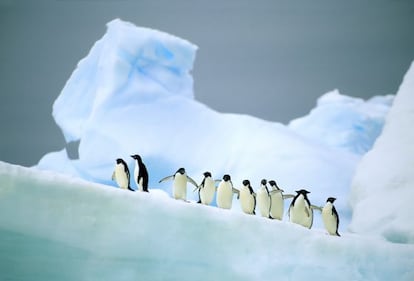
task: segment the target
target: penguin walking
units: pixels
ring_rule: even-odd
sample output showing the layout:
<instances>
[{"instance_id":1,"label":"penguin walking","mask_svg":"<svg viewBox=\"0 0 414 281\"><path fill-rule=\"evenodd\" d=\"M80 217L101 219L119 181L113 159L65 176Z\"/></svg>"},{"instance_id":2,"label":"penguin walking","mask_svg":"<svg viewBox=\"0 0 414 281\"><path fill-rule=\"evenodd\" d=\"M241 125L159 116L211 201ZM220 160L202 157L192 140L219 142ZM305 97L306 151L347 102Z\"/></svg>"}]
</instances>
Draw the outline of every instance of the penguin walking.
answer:
<instances>
[{"instance_id":1,"label":"penguin walking","mask_svg":"<svg viewBox=\"0 0 414 281\"><path fill-rule=\"evenodd\" d=\"M233 195L233 193L238 193L239 195L239 191L233 187L233 184L232 184L230 175L226 174L225 174L222 179L218 186L217 191L217 196L216 200L217 202L217 206L220 208L227 209L231 209L232 205Z\"/></svg>"},{"instance_id":2,"label":"penguin walking","mask_svg":"<svg viewBox=\"0 0 414 281\"><path fill-rule=\"evenodd\" d=\"M311 228L313 223L313 210L307 195L310 192L304 189L296 191L296 195L293 199L290 205L289 210L289 217L291 222L304 226L304 227Z\"/></svg>"},{"instance_id":3,"label":"penguin walking","mask_svg":"<svg viewBox=\"0 0 414 281\"><path fill-rule=\"evenodd\" d=\"M112 175L112 180L115 180L118 186L122 189L127 189L131 191L135 191L130 187L130 173L128 167L126 163L123 159L119 158L117 160L116 158L116 163L114 171Z\"/></svg>"},{"instance_id":4,"label":"penguin walking","mask_svg":"<svg viewBox=\"0 0 414 281\"><path fill-rule=\"evenodd\" d=\"M141 155L136 154L135 155L131 155L131 156L135 161L134 176L134 180L137 186L140 191L148 192L148 185L149 177L147 169L140 156Z\"/></svg>"},{"instance_id":5,"label":"penguin walking","mask_svg":"<svg viewBox=\"0 0 414 281\"><path fill-rule=\"evenodd\" d=\"M197 183L190 177L186 174L186 172L184 168L179 168L174 175L171 175L164 178L159 181L159 183L169 180L173 179L173 198L178 199L180 199L186 201L187 191L187 182L189 182L195 186L198 187Z\"/></svg>"},{"instance_id":6,"label":"penguin walking","mask_svg":"<svg viewBox=\"0 0 414 281\"><path fill-rule=\"evenodd\" d=\"M274 219L282 220L284 211L284 205L283 190L278 187L277 183L273 180L272 179L269 183L271 188L270 195L271 204L270 211L270 216Z\"/></svg>"},{"instance_id":7,"label":"penguin walking","mask_svg":"<svg viewBox=\"0 0 414 281\"><path fill-rule=\"evenodd\" d=\"M242 185L243 185L240 190L240 194L239 198L242 211L247 214L251 214L255 215L256 199L256 195L251 186L249 180L243 180Z\"/></svg>"},{"instance_id":8,"label":"penguin walking","mask_svg":"<svg viewBox=\"0 0 414 281\"><path fill-rule=\"evenodd\" d=\"M261 181L261 185L257 193L257 202L260 213L261 216L264 217L268 218L272 218L270 215L271 204L271 200L269 192L267 185L267 181L266 179L262 179Z\"/></svg>"},{"instance_id":9,"label":"penguin walking","mask_svg":"<svg viewBox=\"0 0 414 281\"><path fill-rule=\"evenodd\" d=\"M210 205L213 201L216 189L215 182L212 178L212 177L211 173L207 171L203 173L204 177L201 184L197 187L194 191L198 190L199 195L199 199L198 203L200 203L206 205Z\"/></svg>"},{"instance_id":10,"label":"penguin walking","mask_svg":"<svg viewBox=\"0 0 414 281\"><path fill-rule=\"evenodd\" d=\"M322 217L325 228L330 235L334 235L339 236L341 235L338 233L339 221L339 217L334 205L333 204L336 199L337 198L329 197L326 202L325 206L322 209Z\"/></svg>"}]
</instances>

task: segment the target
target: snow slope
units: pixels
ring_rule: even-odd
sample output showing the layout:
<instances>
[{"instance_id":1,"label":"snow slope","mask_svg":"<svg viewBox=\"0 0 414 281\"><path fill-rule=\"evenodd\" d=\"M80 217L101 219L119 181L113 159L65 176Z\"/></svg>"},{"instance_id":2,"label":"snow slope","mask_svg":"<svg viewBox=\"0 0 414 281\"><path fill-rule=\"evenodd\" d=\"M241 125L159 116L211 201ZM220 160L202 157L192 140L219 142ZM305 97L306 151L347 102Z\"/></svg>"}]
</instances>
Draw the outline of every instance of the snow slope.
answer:
<instances>
[{"instance_id":1,"label":"snow slope","mask_svg":"<svg viewBox=\"0 0 414 281\"><path fill-rule=\"evenodd\" d=\"M110 181L116 158L122 157L133 171L132 154L140 154L148 168L150 176L150 186L158 186L171 194L171 183L156 185L160 179L175 172L179 167L185 167L189 175L200 182L205 171L210 171L215 178L220 178L225 174L230 174L236 187L240 187L243 179L249 179L256 190L262 178L276 180L281 188L290 193L298 189L305 188L311 191L310 200L317 205L323 204L329 196L337 197L336 205L341 215L341 232L345 230L351 215L348 200L349 188L355 167L362 154L360 148L367 150L377 136L392 98L378 98L378 102L364 101L340 95L329 94L320 99L329 100L335 105L334 114L311 115L302 119L302 124L317 124L325 130L324 138L331 129L335 133L330 137L338 139L328 144L287 126L244 115L219 113L194 100L191 74L197 47L190 42L162 32L138 27L120 20L108 22L108 31L92 48L87 56L81 60L53 105L53 116L60 127L67 141L79 141L79 159L69 160L65 150L47 154L39 161L38 168L57 171L99 183L116 185ZM199 198L189 190L187 197L194 200ZM350 119L339 124L335 116ZM312 131L317 132L321 129L314 125ZM351 135L351 138L342 139L342 135ZM358 153L353 149L357 143Z\"/></svg>"},{"instance_id":2,"label":"snow slope","mask_svg":"<svg viewBox=\"0 0 414 281\"><path fill-rule=\"evenodd\" d=\"M173 200L162 191L152 189L151 193L133 193L51 172L20 167L0 162L0 280L227 280L414 280L414 245L402 245L371 237L346 234L341 237L333 237L315 229L309 230L291 223L275 221L226 210Z\"/></svg>"},{"instance_id":3,"label":"snow slope","mask_svg":"<svg viewBox=\"0 0 414 281\"><path fill-rule=\"evenodd\" d=\"M373 233L378 234L393 242L408 243L414 243L414 207L413 203L414 193L414 135L413 131L414 117L414 62L406 74L396 96L393 106L388 114L383 132L377 140L372 150L365 155L359 165L352 183L351 199L354 214L352 219L351 230L360 233Z\"/></svg>"}]
</instances>

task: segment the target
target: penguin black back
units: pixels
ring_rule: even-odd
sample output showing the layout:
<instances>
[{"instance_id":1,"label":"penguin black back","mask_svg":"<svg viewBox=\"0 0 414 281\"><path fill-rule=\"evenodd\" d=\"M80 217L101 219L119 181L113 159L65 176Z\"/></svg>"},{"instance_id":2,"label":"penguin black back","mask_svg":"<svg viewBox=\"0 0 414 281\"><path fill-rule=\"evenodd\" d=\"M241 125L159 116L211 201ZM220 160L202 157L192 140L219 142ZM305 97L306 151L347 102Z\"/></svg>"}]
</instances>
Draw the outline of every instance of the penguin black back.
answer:
<instances>
[{"instance_id":1,"label":"penguin black back","mask_svg":"<svg viewBox=\"0 0 414 281\"><path fill-rule=\"evenodd\" d=\"M145 165L142 160L141 156L137 154L130 156L137 161L138 169L139 171L137 177L137 182L139 183L142 178L142 188L144 192L148 192L148 188L149 176L148 171Z\"/></svg>"},{"instance_id":2,"label":"penguin black back","mask_svg":"<svg viewBox=\"0 0 414 281\"><path fill-rule=\"evenodd\" d=\"M332 214L336 219L336 235L339 236L341 235L338 233L339 223L339 216L335 207L333 204L335 202L336 198L332 197L329 197L327 200L328 203L329 201L332 205Z\"/></svg>"}]
</instances>

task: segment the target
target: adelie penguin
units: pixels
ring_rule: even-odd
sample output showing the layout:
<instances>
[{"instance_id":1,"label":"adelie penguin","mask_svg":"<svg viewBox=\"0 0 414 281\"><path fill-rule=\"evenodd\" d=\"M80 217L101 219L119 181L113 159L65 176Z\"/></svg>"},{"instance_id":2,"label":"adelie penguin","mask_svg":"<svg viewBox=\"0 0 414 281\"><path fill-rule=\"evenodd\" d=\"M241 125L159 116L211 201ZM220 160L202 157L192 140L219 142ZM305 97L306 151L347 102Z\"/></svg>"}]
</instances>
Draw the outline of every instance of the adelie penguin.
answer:
<instances>
[{"instance_id":1,"label":"adelie penguin","mask_svg":"<svg viewBox=\"0 0 414 281\"><path fill-rule=\"evenodd\" d=\"M282 220L284 211L284 203L283 190L279 188L277 184L274 180L269 180L269 184L271 188L270 195L271 204L270 202L270 217L274 219Z\"/></svg>"},{"instance_id":2,"label":"adelie penguin","mask_svg":"<svg viewBox=\"0 0 414 281\"><path fill-rule=\"evenodd\" d=\"M339 217L334 205L333 204L336 199L337 198L329 197L326 202L325 206L322 209L322 217L325 228L330 235L334 235L339 236L341 235L338 233L339 221Z\"/></svg>"},{"instance_id":3,"label":"adelie penguin","mask_svg":"<svg viewBox=\"0 0 414 281\"><path fill-rule=\"evenodd\" d=\"M127 189L131 191L135 191L130 187L130 173L128 167L126 163L123 159L119 158L116 161L115 169L112 175L112 180L115 180L118 186L122 189Z\"/></svg>"},{"instance_id":4,"label":"adelie penguin","mask_svg":"<svg viewBox=\"0 0 414 281\"><path fill-rule=\"evenodd\" d=\"M137 186L140 191L148 192L148 185L149 177L147 169L140 156L136 154L131 156L135 161L134 176L134 180Z\"/></svg>"},{"instance_id":5,"label":"adelie penguin","mask_svg":"<svg viewBox=\"0 0 414 281\"><path fill-rule=\"evenodd\" d=\"M267 182L266 178L261 180L261 185L257 193L257 202L260 213L261 216L264 217L268 218L272 218L270 215L271 204L271 200L269 191L267 186Z\"/></svg>"},{"instance_id":6,"label":"adelie penguin","mask_svg":"<svg viewBox=\"0 0 414 281\"><path fill-rule=\"evenodd\" d=\"M308 228L311 228L313 223L313 210L310 202L307 196L310 192L304 189L296 191L296 195L293 199L290 205L289 210L289 217L291 222L301 225Z\"/></svg>"},{"instance_id":7,"label":"adelie penguin","mask_svg":"<svg viewBox=\"0 0 414 281\"><path fill-rule=\"evenodd\" d=\"M216 200L217 202L217 206L220 208L227 209L231 209L232 205L233 196L233 192L239 194L239 191L233 187L233 184L232 184L230 175L227 174L223 176L223 178L219 184L217 190L217 196Z\"/></svg>"},{"instance_id":8,"label":"adelie penguin","mask_svg":"<svg viewBox=\"0 0 414 281\"><path fill-rule=\"evenodd\" d=\"M251 186L249 180L243 180L242 185L243 185L240 190L240 194L239 198L242 211L247 214L251 214L255 215L256 199L256 195Z\"/></svg>"},{"instance_id":9,"label":"adelie penguin","mask_svg":"<svg viewBox=\"0 0 414 281\"><path fill-rule=\"evenodd\" d=\"M192 191L196 192L194 191L198 190L199 195L199 199L198 203L200 203L206 205L210 205L212 202L214 198L215 192L216 190L215 181L216 180L212 179L212 176L210 172L207 172L203 173L204 177L201 184L196 188Z\"/></svg>"},{"instance_id":10,"label":"adelie penguin","mask_svg":"<svg viewBox=\"0 0 414 281\"><path fill-rule=\"evenodd\" d=\"M173 198L178 199L180 199L186 201L187 191L187 182L189 182L195 186L196 187L198 187L197 183L190 177L186 174L186 172L184 168L179 168L174 175L171 175L164 178L159 181L159 183L169 180L173 180Z\"/></svg>"}]
</instances>

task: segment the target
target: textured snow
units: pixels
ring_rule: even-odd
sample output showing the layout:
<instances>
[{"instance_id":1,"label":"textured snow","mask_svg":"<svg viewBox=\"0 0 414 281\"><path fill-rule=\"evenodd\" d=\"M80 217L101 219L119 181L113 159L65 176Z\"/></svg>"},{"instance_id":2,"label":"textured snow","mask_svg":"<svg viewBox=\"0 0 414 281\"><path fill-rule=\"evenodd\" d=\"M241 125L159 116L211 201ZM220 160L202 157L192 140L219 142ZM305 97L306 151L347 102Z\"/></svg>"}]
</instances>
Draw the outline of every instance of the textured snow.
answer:
<instances>
[{"instance_id":1,"label":"textured snow","mask_svg":"<svg viewBox=\"0 0 414 281\"><path fill-rule=\"evenodd\" d=\"M341 237L330 236L316 229L309 229L290 223L273 220L203 205L175 200L162 191L153 190L149 193L127 191L52 172L20 167L0 162L0 255L0 280L228 280L327 280L335 276L334 280L414 280L414 246L391 243L382 239L346 233Z\"/></svg>"},{"instance_id":2,"label":"textured snow","mask_svg":"<svg viewBox=\"0 0 414 281\"><path fill-rule=\"evenodd\" d=\"M372 150L365 155L359 165L352 184L351 202L354 214L351 226L353 232L378 234L394 242L407 243L414 243L414 206L413 202L414 194L414 135L413 131L414 117L414 63L410 68L406 74L396 96L393 106L388 114L383 132L376 142Z\"/></svg>"}]
</instances>

